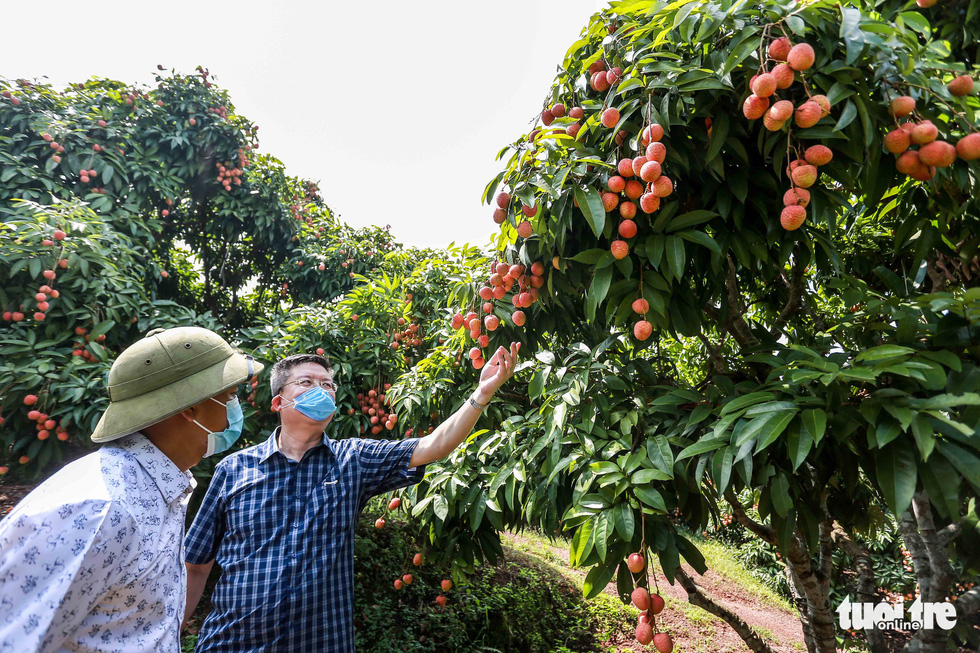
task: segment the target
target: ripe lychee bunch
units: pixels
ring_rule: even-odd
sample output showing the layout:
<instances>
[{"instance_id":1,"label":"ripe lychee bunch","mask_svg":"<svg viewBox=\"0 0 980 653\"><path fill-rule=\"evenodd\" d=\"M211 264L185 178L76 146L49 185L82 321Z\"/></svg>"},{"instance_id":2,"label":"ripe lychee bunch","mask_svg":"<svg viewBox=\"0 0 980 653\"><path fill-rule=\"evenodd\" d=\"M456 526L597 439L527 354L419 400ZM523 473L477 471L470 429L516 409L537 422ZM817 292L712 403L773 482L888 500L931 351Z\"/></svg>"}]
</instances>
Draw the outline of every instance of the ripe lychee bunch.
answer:
<instances>
[{"instance_id":1,"label":"ripe lychee bunch","mask_svg":"<svg viewBox=\"0 0 980 653\"><path fill-rule=\"evenodd\" d=\"M371 435L378 435L385 429L391 431L397 422L398 417L387 404L385 392L390 388L391 383L386 383L381 387L374 387L365 392L358 393L356 397L359 409L362 414L368 417L369 424L361 426L360 433L365 433L369 427ZM352 415L356 413L355 409L349 408L347 414Z\"/></svg>"},{"instance_id":2,"label":"ripe lychee bunch","mask_svg":"<svg viewBox=\"0 0 980 653\"><path fill-rule=\"evenodd\" d=\"M623 76L622 69L618 67L608 68L607 63L603 60L599 60L592 63L589 68L587 73L589 89L602 93L607 91L621 80Z\"/></svg>"},{"instance_id":3,"label":"ripe lychee bunch","mask_svg":"<svg viewBox=\"0 0 980 653\"><path fill-rule=\"evenodd\" d=\"M606 190L600 195L606 213L618 210L620 221L617 231L620 238L613 241L609 249L615 258L622 259L629 255L630 248L628 240L637 235L639 228L636 220L639 213L650 214L660 209L661 199L673 193L673 182L663 174L663 166L667 152L666 146L661 141L664 135L664 129L658 124L649 124L642 130L637 143L637 157L622 157L617 164L615 173L606 179Z\"/></svg>"},{"instance_id":4,"label":"ripe lychee bunch","mask_svg":"<svg viewBox=\"0 0 980 653\"><path fill-rule=\"evenodd\" d=\"M478 294L483 303L480 308L483 318L473 309L464 314L461 310L452 316L451 326L454 331L465 327L468 331L469 337L480 346L469 349L468 356L475 369L481 369L486 362L481 349L489 346L489 333L498 329L502 323L500 318L495 312L496 302L506 299L507 293L511 294L510 301L516 310L511 315L511 320L515 326L523 326L527 317L521 309L529 307L539 299L539 290L545 284L543 264L539 261L532 263L529 270L523 263L510 264L504 261L493 261L489 268L489 278L479 289Z\"/></svg>"},{"instance_id":5,"label":"ripe lychee bunch","mask_svg":"<svg viewBox=\"0 0 980 653\"><path fill-rule=\"evenodd\" d=\"M896 121L895 128L886 134L884 141L885 149L896 156L896 170L918 181L927 181L935 177L937 168L951 167L958 156L965 161L972 161L980 158L980 133L975 132L962 136L955 145L941 138L938 127L930 120L916 117L916 99L904 94L889 100L889 112ZM961 76L950 82L949 89L952 96L972 92L973 80L968 76ZM899 123L898 118L913 118Z\"/></svg>"},{"instance_id":6,"label":"ripe lychee bunch","mask_svg":"<svg viewBox=\"0 0 980 653\"><path fill-rule=\"evenodd\" d=\"M405 318L398 318L398 322L399 326L406 326L401 330L395 329L392 333L392 340L390 344L391 349L397 350L400 348L422 347L423 341L419 334L420 325L416 323L406 324Z\"/></svg>"},{"instance_id":7,"label":"ripe lychee bunch","mask_svg":"<svg viewBox=\"0 0 980 653\"><path fill-rule=\"evenodd\" d=\"M556 127L550 131L556 134L566 134L572 138L577 138L579 132L582 126L581 121L584 117L584 111L581 107L575 106L567 109L563 103L557 103L543 110L541 114L541 119L544 126L548 127L557 119L568 118L577 121L572 123L564 122L564 127ZM540 134L542 130L536 129L529 134L528 142L535 142Z\"/></svg>"}]
</instances>

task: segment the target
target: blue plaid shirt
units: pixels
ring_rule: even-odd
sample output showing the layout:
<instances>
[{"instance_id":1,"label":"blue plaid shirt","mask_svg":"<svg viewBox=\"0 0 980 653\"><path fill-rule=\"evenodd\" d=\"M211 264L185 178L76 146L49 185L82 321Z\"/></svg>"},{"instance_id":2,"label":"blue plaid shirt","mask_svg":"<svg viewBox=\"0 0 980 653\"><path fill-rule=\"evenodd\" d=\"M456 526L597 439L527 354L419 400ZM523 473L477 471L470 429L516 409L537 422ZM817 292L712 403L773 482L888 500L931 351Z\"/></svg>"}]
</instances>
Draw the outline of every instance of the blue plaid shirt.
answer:
<instances>
[{"instance_id":1,"label":"blue plaid shirt","mask_svg":"<svg viewBox=\"0 0 980 653\"><path fill-rule=\"evenodd\" d=\"M323 439L321 444L307 451L300 463L287 459L277 446L278 427L266 442L230 455L218 464L202 505L186 537L186 561L201 565L216 559L222 573L212 596L213 609L200 630L197 652L254 651L347 653L354 650L353 605L353 532L359 515L370 497L422 481L425 466L409 468L410 459L419 440Z\"/></svg>"}]
</instances>

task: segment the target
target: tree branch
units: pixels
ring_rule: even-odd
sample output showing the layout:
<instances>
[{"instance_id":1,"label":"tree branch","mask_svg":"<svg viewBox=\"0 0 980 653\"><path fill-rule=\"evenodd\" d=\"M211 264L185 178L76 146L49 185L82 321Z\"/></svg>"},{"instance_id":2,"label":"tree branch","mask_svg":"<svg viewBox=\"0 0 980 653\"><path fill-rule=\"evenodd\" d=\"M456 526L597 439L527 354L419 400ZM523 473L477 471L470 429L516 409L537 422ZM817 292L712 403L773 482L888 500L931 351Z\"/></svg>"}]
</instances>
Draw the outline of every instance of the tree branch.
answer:
<instances>
[{"instance_id":1,"label":"tree branch","mask_svg":"<svg viewBox=\"0 0 980 653\"><path fill-rule=\"evenodd\" d=\"M725 327L739 343L744 348L751 348L758 345L758 341L743 318L746 309L741 297L741 293L737 281L735 264L730 254L726 257L729 263L725 281L730 314L725 322Z\"/></svg>"},{"instance_id":2,"label":"tree branch","mask_svg":"<svg viewBox=\"0 0 980 653\"><path fill-rule=\"evenodd\" d=\"M776 546L776 539L774 530L770 527L754 521L748 516L740 502L730 489L725 494L725 498L731 507L739 523L752 532L771 545Z\"/></svg>"},{"instance_id":3,"label":"tree branch","mask_svg":"<svg viewBox=\"0 0 980 653\"><path fill-rule=\"evenodd\" d=\"M686 573L682 567L678 567L674 574L688 593L688 599L691 604L697 606L722 619L732 627L750 649L756 653L773 653L771 647L739 616L727 608L719 604L702 590Z\"/></svg>"},{"instance_id":4,"label":"tree branch","mask_svg":"<svg viewBox=\"0 0 980 653\"><path fill-rule=\"evenodd\" d=\"M778 338L783 327L789 319L799 311L802 305L803 283L805 266L803 262L803 257L799 256L798 245L794 254L794 262L791 274L791 278L787 285L789 292L787 300L777 319L775 320L774 325L770 332L773 338Z\"/></svg>"},{"instance_id":5,"label":"tree branch","mask_svg":"<svg viewBox=\"0 0 980 653\"><path fill-rule=\"evenodd\" d=\"M832 537L834 541L853 561L858 575L856 594L859 602L868 603L877 603L876 598L877 584L872 559L866 548L851 538L839 523L834 522ZM872 653L887 653L889 648L882 631L873 626L864 629L867 642Z\"/></svg>"}]
</instances>

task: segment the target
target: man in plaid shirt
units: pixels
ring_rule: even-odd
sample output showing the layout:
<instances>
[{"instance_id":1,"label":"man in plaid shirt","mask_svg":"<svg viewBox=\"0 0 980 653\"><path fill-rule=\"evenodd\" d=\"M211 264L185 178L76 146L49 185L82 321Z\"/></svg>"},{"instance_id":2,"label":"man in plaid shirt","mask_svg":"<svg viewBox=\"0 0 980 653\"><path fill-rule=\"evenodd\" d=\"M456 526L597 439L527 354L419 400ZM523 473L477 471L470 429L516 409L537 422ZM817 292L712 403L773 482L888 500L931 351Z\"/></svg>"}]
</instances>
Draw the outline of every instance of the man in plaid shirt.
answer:
<instances>
[{"instance_id":1,"label":"man in plaid shirt","mask_svg":"<svg viewBox=\"0 0 980 653\"><path fill-rule=\"evenodd\" d=\"M513 375L519 344L512 343L509 351L501 346L484 367L478 387L461 408L426 437L401 440L329 439L324 432L335 410L336 387L330 362L322 356L303 354L287 358L274 365L271 372L272 409L280 413L281 424L265 442L227 457L216 467L212 481L186 539L188 589L185 622L197 606L215 560L223 572L211 598L214 607L200 630L197 652L301 652L345 653L354 650L353 605L353 531L361 511L371 497L421 481L427 463L447 457L470 433L482 410L499 387Z\"/></svg>"}]
</instances>

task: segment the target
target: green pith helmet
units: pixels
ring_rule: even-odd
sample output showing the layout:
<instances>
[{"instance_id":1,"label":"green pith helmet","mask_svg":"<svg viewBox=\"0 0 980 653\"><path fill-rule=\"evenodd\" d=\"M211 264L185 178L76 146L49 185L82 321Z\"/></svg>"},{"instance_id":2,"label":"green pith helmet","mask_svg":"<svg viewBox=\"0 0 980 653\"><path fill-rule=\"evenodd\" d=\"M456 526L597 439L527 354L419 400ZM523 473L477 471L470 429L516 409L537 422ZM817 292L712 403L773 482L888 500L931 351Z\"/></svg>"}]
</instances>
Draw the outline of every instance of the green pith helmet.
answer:
<instances>
[{"instance_id":1,"label":"green pith helmet","mask_svg":"<svg viewBox=\"0 0 980 653\"><path fill-rule=\"evenodd\" d=\"M235 352L227 342L214 332L200 327L179 327L170 329L156 329L121 353L112 365L108 377L109 406L102 416L91 437L94 442L102 443L114 440L161 421L203 401L249 380L263 370L264 366L250 356Z\"/></svg>"}]
</instances>

